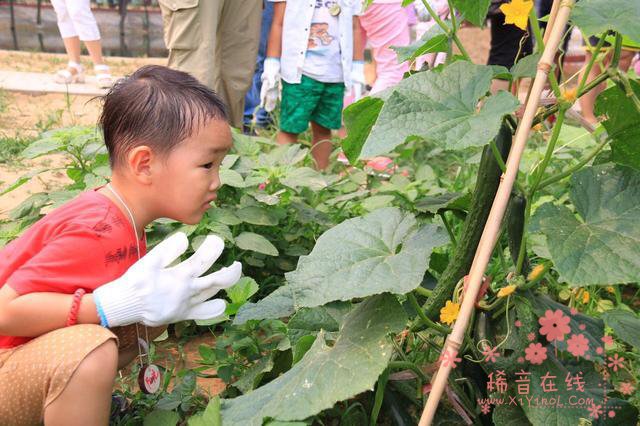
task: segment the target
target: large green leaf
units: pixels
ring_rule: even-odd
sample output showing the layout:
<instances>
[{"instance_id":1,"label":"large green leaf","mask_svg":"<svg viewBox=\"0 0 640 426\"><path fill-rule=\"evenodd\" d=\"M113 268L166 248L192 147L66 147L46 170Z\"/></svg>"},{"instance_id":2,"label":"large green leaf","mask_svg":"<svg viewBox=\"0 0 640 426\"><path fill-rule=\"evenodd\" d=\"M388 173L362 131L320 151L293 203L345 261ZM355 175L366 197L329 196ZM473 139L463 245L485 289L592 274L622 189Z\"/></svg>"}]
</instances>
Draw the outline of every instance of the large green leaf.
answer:
<instances>
[{"instance_id":1,"label":"large green leaf","mask_svg":"<svg viewBox=\"0 0 640 426\"><path fill-rule=\"evenodd\" d=\"M364 297L385 292L403 294L414 289L421 283L433 249L448 242L448 237L443 228L430 224L418 229L415 218L410 214L405 214L396 208L385 208L373 212L365 216L347 220L324 233L318 240L310 255L300 257L297 270L286 274L288 285L281 287L257 303L246 303L238 312L234 323L239 324L255 319L278 318L290 315L296 310L305 307L320 306L333 301Z\"/></svg>"},{"instance_id":2,"label":"large green leaf","mask_svg":"<svg viewBox=\"0 0 640 426\"><path fill-rule=\"evenodd\" d=\"M633 102L625 93L622 89L617 86L613 86L600 94L596 100L595 111L597 115L605 115L606 119L602 123L611 139L612 159L617 163L631 166L640 171L640 125L640 113ZM634 80L630 80L632 89L636 95L640 97L640 84Z\"/></svg>"},{"instance_id":3,"label":"large green leaf","mask_svg":"<svg viewBox=\"0 0 640 426\"><path fill-rule=\"evenodd\" d=\"M408 46L390 46L397 54L399 64L408 60L413 60L420 56L428 53L443 52L448 51L449 37L439 25L434 25L425 32L420 39ZM447 24L450 26L451 22L447 20Z\"/></svg>"},{"instance_id":4,"label":"large green leaf","mask_svg":"<svg viewBox=\"0 0 640 426\"><path fill-rule=\"evenodd\" d=\"M454 0L452 1L454 8L461 12L465 19L475 25L480 27L484 26L485 21L491 0Z\"/></svg>"},{"instance_id":5,"label":"large green leaf","mask_svg":"<svg viewBox=\"0 0 640 426\"><path fill-rule=\"evenodd\" d=\"M442 72L430 71L415 74L399 83L385 102L360 154L361 159L387 153L402 143L410 136L417 136L441 145L443 148L452 150L485 145L497 134L503 116L516 110L519 104L518 100L509 93L502 91L485 99L479 108L478 101L483 98L489 89L493 75L492 67L474 64L464 61L459 61L447 67Z\"/></svg>"},{"instance_id":6,"label":"large green leaf","mask_svg":"<svg viewBox=\"0 0 640 426\"><path fill-rule=\"evenodd\" d=\"M319 306L335 300L350 300L356 297L364 297L385 292L403 294L419 286L427 268L430 255L433 249L448 242L448 237L442 228L431 224L418 228L415 218L410 214L406 214L395 208L384 208L366 215L348 220L329 230L322 235L309 255L300 257L296 270L286 274L296 308Z\"/></svg>"},{"instance_id":7,"label":"large green leaf","mask_svg":"<svg viewBox=\"0 0 640 426\"><path fill-rule=\"evenodd\" d=\"M535 295L531 297L533 310L539 318L545 316L545 312L549 310L553 312L557 310L561 310L565 316L570 318L569 326L570 330L563 341L555 340L551 344L562 351L567 351L567 342L572 334L576 335L581 334L585 337L589 345L589 349L587 353L592 361L604 361L603 355L597 353L597 348L603 346L602 339L604 332L604 325L602 320L577 312L573 315L570 309L566 306L553 300L545 295ZM542 342L546 342L546 338L542 338ZM538 329L538 323L535 328Z\"/></svg>"},{"instance_id":8,"label":"large green leaf","mask_svg":"<svg viewBox=\"0 0 640 426\"><path fill-rule=\"evenodd\" d=\"M619 309L606 311L603 315L604 320L608 327L612 328L615 334L621 339L636 348L640 347L640 318L635 314L631 312Z\"/></svg>"},{"instance_id":9,"label":"large green leaf","mask_svg":"<svg viewBox=\"0 0 640 426\"><path fill-rule=\"evenodd\" d=\"M640 173L630 168L605 164L584 169L573 176L570 197L575 207L578 217L565 205L560 206L549 203L543 205L536 212L534 218L541 231L546 237L549 250L553 261L563 280L575 286L592 285L604 285L637 281L640 274L640 185Z\"/></svg>"},{"instance_id":10,"label":"large green leaf","mask_svg":"<svg viewBox=\"0 0 640 426\"><path fill-rule=\"evenodd\" d=\"M394 348L387 334L399 332L404 326L407 320L404 311L394 296L386 294L369 298L356 307L346 318L333 348L326 345L322 332L303 359L296 364L288 371L271 382L245 395L229 400L223 400L222 409L223 424L232 425L261 426L264 419L293 420L303 420L333 406L337 402L350 398L364 391L372 389L379 375L386 367Z\"/></svg>"},{"instance_id":11,"label":"large green leaf","mask_svg":"<svg viewBox=\"0 0 640 426\"><path fill-rule=\"evenodd\" d=\"M640 41L640 3L636 0L581 0L575 4L572 13L572 20L581 30L587 36L602 34L605 30L614 30L624 35L628 36L635 41Z\"/></svg>"}]
</instances>

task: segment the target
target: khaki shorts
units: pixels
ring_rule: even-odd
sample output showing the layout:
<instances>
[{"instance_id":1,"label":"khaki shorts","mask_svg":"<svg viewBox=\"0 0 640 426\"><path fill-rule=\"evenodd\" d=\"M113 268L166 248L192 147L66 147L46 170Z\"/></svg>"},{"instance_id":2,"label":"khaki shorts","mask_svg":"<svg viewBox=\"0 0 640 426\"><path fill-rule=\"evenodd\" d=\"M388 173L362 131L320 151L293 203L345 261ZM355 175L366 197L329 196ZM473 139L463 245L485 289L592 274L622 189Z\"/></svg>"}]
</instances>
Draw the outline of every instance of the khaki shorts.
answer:
<instances>
[{"instance_id":1,"label":"khaki shorts","mask_svg":"<svg viewBox=\"0 0 640 426\"><path fill-rule=\"evenodd\" d=\"M116 335L109 330L98 325L83 324L52 331L15 348L0 349L0 422L2 426L23 425L36 425L42 422L45 408L61 394L73 373L88 354L111 338L117 340Z\"/></svg>"}]
</instances>

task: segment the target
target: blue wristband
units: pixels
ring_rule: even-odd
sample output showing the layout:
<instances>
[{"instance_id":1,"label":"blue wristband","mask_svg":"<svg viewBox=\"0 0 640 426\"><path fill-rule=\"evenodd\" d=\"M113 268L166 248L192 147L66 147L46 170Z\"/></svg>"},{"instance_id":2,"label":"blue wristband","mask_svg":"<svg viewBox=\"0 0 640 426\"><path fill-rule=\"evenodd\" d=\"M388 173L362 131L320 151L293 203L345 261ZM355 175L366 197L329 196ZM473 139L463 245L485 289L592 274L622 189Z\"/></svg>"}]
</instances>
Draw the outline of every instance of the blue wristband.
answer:
<instances>
[{"instance_id":1,"label":"blue wristband","mask_svg":"<svg viewBox=\"0 0 640 426\"><path fill-rule=\"evenodd\" d=\"M101 321L101 326L106 327L108 328L109 326L108 322L104 313L101 305L98 299L94 298L94 302L96 306L97 312Z\"/></svg>"}]
</instances>

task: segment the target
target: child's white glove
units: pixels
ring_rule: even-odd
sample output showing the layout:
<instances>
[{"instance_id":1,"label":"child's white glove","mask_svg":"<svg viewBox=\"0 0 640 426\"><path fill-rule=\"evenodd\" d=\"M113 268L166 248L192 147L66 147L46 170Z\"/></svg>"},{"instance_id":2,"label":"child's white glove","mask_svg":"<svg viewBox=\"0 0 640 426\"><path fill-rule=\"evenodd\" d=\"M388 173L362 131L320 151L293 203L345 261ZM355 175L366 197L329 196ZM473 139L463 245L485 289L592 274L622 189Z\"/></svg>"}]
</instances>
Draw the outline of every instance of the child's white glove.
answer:
<instances>
[{"instance_id":1,"label":"child's white glove","mask_svg":"<svg viewBox=\"0 0 640 426\"><path fill-rule=\"evenodd\" d=\"M351 82L354 92L354 101L359 100L362 96L366 84L364 70L364 61L353 61L350 76Z\"/></svg>"},{"instance_id":2,"label":"child's white glove","mask_svg":"<svg viewBox=\"0 0 640 426\"><path fill-rule=\"evenodd\" d=\"M280 95L280 60L277 58L269 57L264 60L264 69L261 78L262 83L260 95L260 106L264 108L267 112L272 112L275 108Z\"/></svg>"},{"instance_id":3,"label":"child's white glove","mask_svg":"<svg viewBox=\"0 0 640 426\"><path fill-rule=\"evenodd\" d=\"M103 326L110 327L126 325L141 322L146 325L154 327L189 319L200 320L215 318L223 314L226 307L225 301L220 299L207 300L221 290L229 287L238 281L241 275L241 264L237 262L214 273L201 277L222 253L224 246L222 238L211 235L207 236L202 244L190 258L174 266L168 266L188 248L188 239L184 233L176 233L163 241L126 271L121 277L94 290L93 296Z\"/></svg>"}]
</instances>

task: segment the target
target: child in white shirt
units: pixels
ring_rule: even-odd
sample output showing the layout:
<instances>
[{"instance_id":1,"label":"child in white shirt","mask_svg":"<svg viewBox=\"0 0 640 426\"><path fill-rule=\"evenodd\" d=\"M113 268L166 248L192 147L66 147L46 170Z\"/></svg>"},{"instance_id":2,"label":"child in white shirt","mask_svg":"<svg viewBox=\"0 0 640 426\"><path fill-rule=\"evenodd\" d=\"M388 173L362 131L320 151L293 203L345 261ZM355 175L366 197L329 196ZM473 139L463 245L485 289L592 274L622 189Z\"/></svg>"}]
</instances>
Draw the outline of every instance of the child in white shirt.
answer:
<instances>
[{"instance_id":1,"label":"child in white shirt","mask_svg":"<svg viewBox=\"0 0 640 426\"><path fill-rule=\"evenodd\" d=\"M341 127L341 118L345 88L349 89L355 84L364 84L363 48L358 17L361 10L361 0L269 0L275 3L273 20L267 48L267 56L264 66L261 100L269 111L274 108L280 81L282 81L282 97L280 123L277 141L282 144L297 142L298 134L305 131L311 122L313 137L312 153L318 169L325 169L328 165L332 147L330 141L332 129L336 130Z\"/></svg>"}]
</instances>

